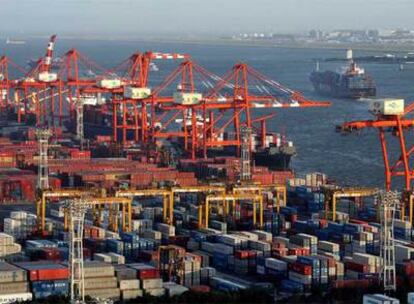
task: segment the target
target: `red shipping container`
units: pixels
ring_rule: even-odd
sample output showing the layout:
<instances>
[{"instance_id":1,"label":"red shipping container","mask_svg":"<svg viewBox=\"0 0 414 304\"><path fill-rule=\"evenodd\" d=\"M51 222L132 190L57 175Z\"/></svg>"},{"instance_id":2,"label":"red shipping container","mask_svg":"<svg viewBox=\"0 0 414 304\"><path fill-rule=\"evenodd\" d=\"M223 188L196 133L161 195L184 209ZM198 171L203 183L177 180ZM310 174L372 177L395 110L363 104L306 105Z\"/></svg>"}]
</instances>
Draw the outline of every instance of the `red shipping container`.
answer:
<instances>
[{"instance_id":1,"label":"red shipping container","mask_svg":"<svg viewBox=\"0 0 414 304\"><path fill-rule=\"evenodd\" d=\"M309 248L293 248L288 250L288 255L306 256L307 256L311 253L310 252Z\"/></svg>"},{"instance_id":2,"label":"red shipping container","mask_svg":"<svg viewBox=\"0 0 414 304\"><path fill-rule=\"evenodd\" d=\"M112 137L111 136L97 135L96 137L96 141L99 142L110 142L112 141Z\"/></svg>"},{"instance_id":3,"label":"red shipping container","mask_svg":"<svg viewBox=\"0 0 414 304\"><path fill-rule=\"evenodd\" d=\"M336 289L347 289L364 288L368 288L372 283L368 280L337 280L333 282L333 288Z\"/></svg>"},{"instance_id":4,"label":"red shipping container","mask_svg":"<svg viewBox=\"0 0 414 304\"><path fill-rule=\"evenodd\" d=\"M140 260L147 262L155 261L159 261L160 257L159 256L159 251L146 250L139 252L139 256Z\"/></svg>"},{"instance_id":5,"label":"red shipping container","mask_svg":"<svg viewBox=\"0 0 414 304\"><path fill-rule=\"evenodd\" d=\"M72 159L90 159L91 157L91 152L89 151L85 151L73 150L75 151L70 151L70 155Z\"/></svg>"},{"instance_id":6,"label":"red shipping container","mask_svg":"<svg viewBox=\"0 0 414 304\"><path fill-rule=\"evenodd\" d=\"M60 260L60 253L58 249L56 248L43 248L41 249L40 250L40 255L43 259L48 260Z\"/></svg>"},{"instance_id":7,"label":"red shipping container","mask_svg":"<svg viewBox=\"0 0 414 304\"><path fill-rule=\"evenodd\" d=\"M287 255L288 251L288 249L286 248L275 248L277 249L273 249L271 253L272 257L283 257Z\"/></svg>"},{"instance_id":8,"label":"red shipping container","mask_svg":"<svg viewBox=\"0 0 414 304\"><path fill-rule=\"evenodd\" d=\"M289 269L294 271L295 272L305 275L311 275L312 273L312 267L309 265L302 264L298 262L294 262L296 263L289 264Z\"/></svg>"},{"instance_id":9,"label":"red shipping container","mask_svg":"<svg viewBox=\"0 0 414 304\"><path fill-rule=\"evenodd\" d=\"M146 279L159 278L159 271L155 268L146 268L144 269L136 269L137 271L137 278L140 279Z\"/></svg>"},{"instance_id":10,"label":"red shipping container","mask_svg":"<svg viewBox=\"0 0 414 304\"><path fill-rule=\"evenodd\" d=\"M235 253L235 257L239 259L247 259L252 258L256 256L256 252L251 250L236 250Z\"/></svg>"},{"instance_id":11,"label":"red shipping container","mask_svg":"<svg viewBox=\"0 0 414 304\"><path fill-rule=\"evenodd\" d=\"M30 281L51 280L64 280L68 279L69 275L69 270L66 266L59 264L55 263L33 262L23 262L21 263L16 263L16 267L17 266L28 271L28 276Z\"/></svg>"},{"instance_id":12,"label":"red shipping container","mask_svg":"<svg viewBox=\"0 0 414 304\"><path fill-rule=\"evenodd\" d=\"M345 269L348 269L357 272L363 273L367 273L369 269L369 266L367 265L356 263L351 261L347 261L346 263L345 261Z\"/></svg>"},{"instance_id":13,"label":"red shipping container","mask_svg":"<svg viewBox=\"0 0 414 304\"><path fill-rule=\"evenodd\" d=\"M209 293L211 290L211 288L209 286L205 285L193 285L195 286L191 286L190 289L195 292L205 293Z\"/></svg>"}]
</instances>

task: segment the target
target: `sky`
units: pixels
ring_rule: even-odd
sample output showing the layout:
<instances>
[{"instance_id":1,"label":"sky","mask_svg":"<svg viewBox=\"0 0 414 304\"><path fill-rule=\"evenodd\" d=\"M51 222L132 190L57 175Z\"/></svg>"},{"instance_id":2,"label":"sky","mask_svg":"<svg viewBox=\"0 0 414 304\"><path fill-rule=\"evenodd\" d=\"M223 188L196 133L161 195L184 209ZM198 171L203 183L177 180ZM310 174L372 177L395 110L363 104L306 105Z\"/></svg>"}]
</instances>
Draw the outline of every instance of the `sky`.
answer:
<instances>
[{"instance_id":1,"label":"sky","mask_svg":"<svg viewBox=\"0 0 414 304\"><path fill-rule=\"evenodd\" d=\"M194 35L198 34L213 35L234 34L242 32L292 33L305 32L311 29L329 30L334 29L361 29L414 28L414 0L82 0L0 0L0 33L47 34L54 32L61 34L85 35L92 34L113 36L117 34L146 35Z\"/></svg>"}]
</instances>

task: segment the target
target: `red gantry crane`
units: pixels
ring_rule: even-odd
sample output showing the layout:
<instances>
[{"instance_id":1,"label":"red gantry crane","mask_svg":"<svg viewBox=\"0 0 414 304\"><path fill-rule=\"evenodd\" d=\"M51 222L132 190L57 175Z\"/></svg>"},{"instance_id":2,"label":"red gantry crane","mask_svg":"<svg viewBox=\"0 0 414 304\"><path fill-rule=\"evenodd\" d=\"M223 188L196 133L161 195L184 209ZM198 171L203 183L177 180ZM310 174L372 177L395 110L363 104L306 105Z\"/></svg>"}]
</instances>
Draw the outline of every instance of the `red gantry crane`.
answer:
<instances>
[{"instance_id":1,"label":"red gantry crane","mask_svg":"<svg viewBox=\"0 0 414 304\"><path fill-rule=\"evenodd\" d=\"M37 126L49 124L50 125L54 125L56 102L55 98L58 97L59 101L58 102L60 109L63 101L63 83L58 79L58 75L52 71L53 54L56 35L52 35L50 39L46 51L45 56L39 59L35 67L26 74L23 78L18 80L15 86L15 95L16 103L25 102L25 114L35 113L36 117L36 124Z\"/></svg>"},{"instance_id":2,"label":"red gantry crane","mask_svg":"<svg viewBox=\"0 0 414 304\"><path fill-rule=\"evenodd\" d=\"M207 158L207 150L215 147L234 146L238 152L241 145L240 126L245 125L252 128L254 123L260 123L262 140L264 145L266 134L266 120L274 116L274 112L262 117L253 118L252 109L269 108L330 106L330 102L316 102L308 100L299 94L266 77L245 64L238 64L229 72L224 77L220 77L209 72L190 61L185 61L154 91L152 96L157 106L163 113L158 117L153 116L152 123L152 138L161 138L180 137L184 138L184 147L194 160L199 152ZM160 92L181 76L179 84L173 98L160 98ZM169 126L175 119L183 122L181 129L173 131ZM200 88L201 84L208 88L207 93L201 94ZM233 125L233 133L227 132Z\"/></svg>"},{"instance_id":3,"label":"red gantry crane","mask_svg":"<svg viewBox=\"0 0 414 304\"><path fill-rule=\"evenodd\" d=\"M391 191L392 181L393 177L404 177L404 187L406 191L411 190L411 183L414 178L414 172L410 163L410 158L414 151L414 146L407 147L406 133L404 132L414 127L414 120L407 117L408 114L414 110L414 102L404 109L404 100L400 99L385 99L371 102L371 112L375 115L375 119L369 120L346 122L337 128L344 133L349 133L368 128L373 128L378 130L379 137L382 151L385 170L385 186L387 191ZM390 160L389 150L387 146L386 133L390 133L394 136L398 138L401 153L393 164Z\"/></svg>"},{"instance_id":4,"label":"red gantry crane","mask_svg":"<svg viewBox=\"0 0 414 304\"><path fill-rule=\"evenodd\" d=\"M149 86L149 76L151 69L151 63L155 60L185 60L190 58L188 54L168 53L164 53L148 51L144 53L136 52L114 69L114 71L121 75L123 83L123 98L112 98L113 114L113 137L116 142L118 135L118 130L122 131L122 142L125 146L127 139L128 130L132 130L134 140L145 142L148 138L149 123L154 120L149 118L155 115L155 107L159 102L172 101L171 97L166 99L155 97ZM118 113L121 113L122 122L118 122Z\"/></svg>"},{"instance_id":5,"label":"red gantry crane","mask_svg":"<svg viewBox=\"0 0 414 304\"><path fill-rule=\"evenodd\" d=\"M7 56L1 56L0 59L0 108L2 111L7 108L9 110L9 106L13 106L11 99L12 93L15 86L17 82L11 78L11 74L13 74L14 78L20 76L26 75L28 73L24 69L14 62ZM16 112L20 118L19 112L20 105L16 105Z\"/></svg>"},{"instance_id":6,"label":"red gantry crane","mask_svg":"<svg viewBox=\"0 0 414 304\"><path fill-rule=\"evenodd\" d=\"M391 191L393 177L404 177L404 188L401 209L401 219L405 219L406 206L409 204L409 220L412 225L414 210L414 203L412 191L412 183L414 176L412 157L414 150L414 144L408 144L408 139L407 134L414 128L414 120L408 117L410 113L414 110L414 102L404 108L404 100L400 99L385 99L371 102L370 111L375 115L375 119L369 120L347 122L337 127L338 131L345 133L350 133L362 130L368 128L373 128L378 130L382 153L383 157L385 177L385 187L387 191ZM391 157L391 150L387 141L386 132L397 138L400 150L399 155L398 154Z\"/></svg>"},{"instance_id":7,"label":"red gantry crane","mask_svg":"<svg viewBox=\"0 0 414 304\"><path fill-rule=\"evenodd\" d=\"M274 116L273 114L257 118L252 118L254 110L265 108L294 108L317 107L325 107L330 106L330 102L308 100L301 94L288 88L277 82L263 75L256 70L244 63L238 63L225 76L220 79L217 84L203 100L202 107L204 115L204 119L209 122L204 125L203 135L203 156L207 157L207 149L211 147L230 146L236 147L236 151L240 151L241 141L240 128L243 124L249 128L254 127L252 123L260 122L262 130L262 139L264 142L266 129L266 120ZM233 126L231 133L227 132L226 140L222 134L230 128ZM218 109L219 117L214 117Z\"/></svg>"},{"instance_id":8,"label":"red gantry crane","mask_svg":"<svg viewBox=\"0 0 414 304\"><path fill-rule=\"evenodd\" d=\"M199 147L199 142L202 137L202 132L203 126L209 121L202 114L202 105L203 93L214 87L213 83L215 83L220 77L206 70L191 60L186 60L178 67L156 88L151 96L152 100L150 132L150 138L154 139L159 138L183 138L184 150L190 153L191 157L195 159L197 150ZM178 127L172 125L177 122ZM157 116L157 112L162 112Z\"/></svg>"}]
</instances>

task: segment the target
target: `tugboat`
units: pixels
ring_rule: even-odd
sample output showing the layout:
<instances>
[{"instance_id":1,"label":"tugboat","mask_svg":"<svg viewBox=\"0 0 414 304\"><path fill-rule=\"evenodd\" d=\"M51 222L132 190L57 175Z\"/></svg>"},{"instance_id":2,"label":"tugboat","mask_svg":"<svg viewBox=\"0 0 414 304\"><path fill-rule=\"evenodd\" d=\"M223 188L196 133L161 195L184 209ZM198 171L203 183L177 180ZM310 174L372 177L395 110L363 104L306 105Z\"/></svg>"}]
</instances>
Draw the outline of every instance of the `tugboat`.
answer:
<instances>
[{"instance_id":1,"label":"tugboat","mask_svg":"<svg viewBox=\"0 0 414 304\"><path fill-rule=\"evenodd\" d=\"M374 81L370 75L366 74L364 69L359 67L352 58L352 50L347 50L347 58L349 61L349 66L344 70L346 71L340 73L331 71L319 71L318 64L316 71L312 72L310 76L310 80L314 87L315 91L322 95L339 98L354 99L376 97L376 86Z\"/></svg>"}]
</instances>

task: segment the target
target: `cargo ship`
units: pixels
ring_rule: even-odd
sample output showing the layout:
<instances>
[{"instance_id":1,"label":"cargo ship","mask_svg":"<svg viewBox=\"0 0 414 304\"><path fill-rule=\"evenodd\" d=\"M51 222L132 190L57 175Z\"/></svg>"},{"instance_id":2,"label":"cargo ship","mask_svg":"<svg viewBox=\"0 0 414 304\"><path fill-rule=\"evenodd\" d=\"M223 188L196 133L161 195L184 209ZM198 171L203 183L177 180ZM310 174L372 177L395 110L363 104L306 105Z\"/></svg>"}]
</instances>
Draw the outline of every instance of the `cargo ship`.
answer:
<instances>
[{"instance_id":1,"label":"cargo ship","mask_svg":"<svg viewBox=\"0 0 414 304\"><path fill-rule=\"evenodd\" d=\"M371 76L366 73L364 69L358 66L352 58L352 54L347 56L350 65L341 72L327 71L320 72L318 65L316 71L312 72L310 76L310 79L316 92L323 95L339 98L356 99L374 97L376 96L376 86L374 81Z\"/></svg>"},{"instance_id":2,"label":"cargo ship","mask_svg":"<svg viewBox=\"0 0 414 304\"><path fill-rule=\"evenodd\" d=\"M271 171L285 171L290 170L290 166L291 158L296 155L296 149L292 142L282 142L278 145L279 144L271 144L264 148L259 148L253 153L253 157L255 165L268 167Z\"/></svg>"},{"instance_id":3,"label":"cargo ship","mask_svg":"<svg viewBox=\"0 0 414 304\"><path fill-rule=\"evenodd\" d=\"M6 43L6 44L11 45L22 45L26 44L26 41L25 40L11 39L8 37L7 36Z\"/></svg>"},{"instance_id":4,"label":"cargo ship","mask_svg":"<svg viewBox=\"0 0 414 304\"><path fill-rule=\"evenodd\" d=\"M263 166L272 171L286 171L290 170L291 158L296 155L296 147L294 146L292 141L288 141L284 135L277 133L268 133L266 136L266 141L263 147L258 135L252 135L252 161L255 166ZM235 147L217 147L209 149L208 154L209 157L236 155ZM227 134L223 133L223 138L227 139Z\"/></svg>"}]
</instances>

